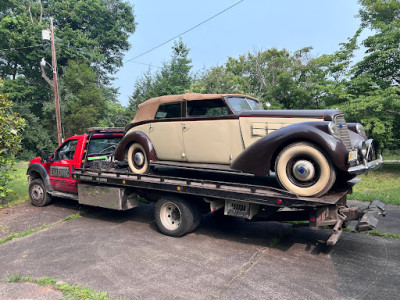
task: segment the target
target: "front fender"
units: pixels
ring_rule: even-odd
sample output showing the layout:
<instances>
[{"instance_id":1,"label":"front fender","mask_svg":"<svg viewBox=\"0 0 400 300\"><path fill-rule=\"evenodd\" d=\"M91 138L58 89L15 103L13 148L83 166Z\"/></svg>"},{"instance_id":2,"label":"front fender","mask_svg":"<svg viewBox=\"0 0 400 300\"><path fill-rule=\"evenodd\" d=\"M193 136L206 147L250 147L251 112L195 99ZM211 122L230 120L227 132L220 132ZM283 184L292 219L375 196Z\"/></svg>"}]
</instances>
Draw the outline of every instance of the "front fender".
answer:
<instances>
[{"instance_id":1,"label":"front fender","mask_svg":"<svg viewBox=\"0 0 400 300\"><path fill-rule=\"evenodd\" d=\"M148 136L144 133L140 131L134 131L125 135L118 145L117 149L115 151L114 158L119 161L124 161L127 148L133 143L137 143L141 144L144 148L150 161L157 161L158 159L155 149Z\"/></svg>"},{"instance_id":2,"label":"front fender","mask_svg":"<svg viewBox=\"0 0 400 300\"><path fill-rule=\"evenodd\" d=\"M27 172L26 174L30 176L37 177L39 176L35 176L35 173L37 173L43 181L45 185L47 191L52 191L54 190L52 186L51 185L50 180L45 168L40 164L38 163L33 163L28 167Z\"/></svg>"},{"instance_id":3,"label":"front fender","mask_svg":"<svg viewBox=\"0 0 400 300\"><path fill-rule=\"evenodd\" d=\"M276 157L283 148L290 144L301 141L305 142L309 142L316 145L325 151L335 166L341 170L347 170L348 168L346 161L348 151L343 143L338 139L329 134L328 129L328 122L319 121L317 122L307 122L290 125L275 131L259 140L243 151L231 164L231 168L244 172L262 176L268 174L270 170L275 166L273 164Z\"/></svg>"}]
</instances>

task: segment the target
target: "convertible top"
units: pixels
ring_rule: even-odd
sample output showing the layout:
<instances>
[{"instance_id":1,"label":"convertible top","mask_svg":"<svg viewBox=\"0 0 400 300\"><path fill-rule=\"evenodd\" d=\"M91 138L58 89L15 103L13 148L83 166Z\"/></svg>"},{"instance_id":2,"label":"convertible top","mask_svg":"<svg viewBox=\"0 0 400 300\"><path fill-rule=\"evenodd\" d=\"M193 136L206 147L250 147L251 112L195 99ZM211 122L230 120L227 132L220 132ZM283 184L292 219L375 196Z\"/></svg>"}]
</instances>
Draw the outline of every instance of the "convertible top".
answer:
<instances>
[{"instance_id":1,"label":"convertible top","mask_svg":"<svg viewBox=\"0 0 400 300\"><path fill-rule=\"evenodd\" d=\"M156 113L160 104L186 101L203 100L221 99L228 96L235 97L244 97L258 101L260 101L253 97L247 95L237 94L211 94L189 93L184 94L176 95L169 95L152 98L140 104L138 110L134 119L132 123L148 120L154 119Z\"/></svg>"}]
</instances>

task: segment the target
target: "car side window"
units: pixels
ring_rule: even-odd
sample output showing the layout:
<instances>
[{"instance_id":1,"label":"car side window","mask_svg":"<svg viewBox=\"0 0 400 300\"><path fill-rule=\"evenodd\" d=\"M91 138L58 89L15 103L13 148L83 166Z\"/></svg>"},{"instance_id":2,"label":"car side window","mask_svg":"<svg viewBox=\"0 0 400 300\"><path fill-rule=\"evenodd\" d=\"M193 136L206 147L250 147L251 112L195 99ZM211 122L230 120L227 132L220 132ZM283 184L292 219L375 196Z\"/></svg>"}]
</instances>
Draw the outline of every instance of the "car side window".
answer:
<instances>
[{"instance_id":1,"label":"car side window","mask_svg":"<svg viewBox=\"0 0 400 300\"><path fill-rule=\"evenodd\" d=\"M72 160L74 157L76 146L78 142L77 138L72 140L69 140L66 142L57 150L56 157L59 160L67 159L68 160Z\"/></svg>"},{"instance_id":2,"label":"car side window","mask_svg":"<svg viewBox=\"0 0 400 300\"><path fill-rule=\"evenodd\" d=\"M161 104L159 107L157 112L155 116L155 119L172 118L180 118L182 115L182 103L180 102L178 103L173 103Z\"/></svg>"},{"instance_id":3,"label":"car side window","mask_svg":"<svg viewBox=\"0 0 400 300\"><path fill-rule=\"evenodd\" d=\"M213 116L221 116L228 115L229 111L227 106L223 100L219 99L212 100L202 100L188 101L187 104L187 113L188 117Z\"/></svg>"}]
</instances>

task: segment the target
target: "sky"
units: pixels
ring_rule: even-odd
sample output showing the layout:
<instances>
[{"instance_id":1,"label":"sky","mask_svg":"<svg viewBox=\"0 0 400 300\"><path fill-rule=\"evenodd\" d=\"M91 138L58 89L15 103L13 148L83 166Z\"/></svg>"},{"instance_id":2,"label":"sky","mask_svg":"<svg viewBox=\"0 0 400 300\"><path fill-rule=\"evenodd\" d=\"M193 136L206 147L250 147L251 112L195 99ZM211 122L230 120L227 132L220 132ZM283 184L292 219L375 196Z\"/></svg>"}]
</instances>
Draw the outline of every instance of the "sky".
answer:
<instances>
[{"instance_id":1,"label":"sky","mask_svg":"<svg viewBox=\"0 0 400 300\"><path fill-rule=\"evenodd\" d=\"M353 36L360 24L359 20L356 16L360 7L356 0L245 0L209 21L183 35L182 40L190 50L189 55L193 66L192 71L196 72L213 66L222 65L226 62L228 57L237 57L242 54L273 48L286 49L292 52L308 46L313 46L312 54L316 56L332 53L339 49L339 43L346 42L349 37ZM173 41L166 44L132 61L131 59L176 36L240 1L238 0L204 0L200 1L178 0L127 0L132 4L137 25L135 33L129 38L131 49L125 53L124 64L116 74L113 86L119 88L120 94L118 98L122 105L126 106L133 92L135 81L150 68L155 71L171 58Z\"/></svg>"}]
</instances>

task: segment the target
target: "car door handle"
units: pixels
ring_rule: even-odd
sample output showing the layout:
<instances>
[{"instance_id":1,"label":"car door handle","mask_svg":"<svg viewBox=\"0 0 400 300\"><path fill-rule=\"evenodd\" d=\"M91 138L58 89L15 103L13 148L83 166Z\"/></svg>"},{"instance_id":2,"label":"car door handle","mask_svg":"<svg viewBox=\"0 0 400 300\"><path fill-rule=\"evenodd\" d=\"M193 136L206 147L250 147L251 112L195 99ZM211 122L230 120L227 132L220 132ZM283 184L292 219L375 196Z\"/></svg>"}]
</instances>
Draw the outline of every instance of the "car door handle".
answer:
<instances>
[{"instance_id":1,"label":"car door handle","mask_svg":"<svg viewBox=\"0 0 400 300\"><path fill-rule=\"evenodd\" d=\"M184 125L182 127L183 131L186 131L190 128L188 126Z\"/></svg>"}]
</instances>

